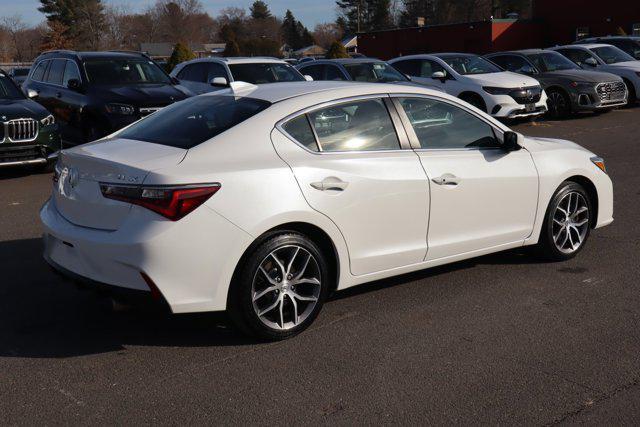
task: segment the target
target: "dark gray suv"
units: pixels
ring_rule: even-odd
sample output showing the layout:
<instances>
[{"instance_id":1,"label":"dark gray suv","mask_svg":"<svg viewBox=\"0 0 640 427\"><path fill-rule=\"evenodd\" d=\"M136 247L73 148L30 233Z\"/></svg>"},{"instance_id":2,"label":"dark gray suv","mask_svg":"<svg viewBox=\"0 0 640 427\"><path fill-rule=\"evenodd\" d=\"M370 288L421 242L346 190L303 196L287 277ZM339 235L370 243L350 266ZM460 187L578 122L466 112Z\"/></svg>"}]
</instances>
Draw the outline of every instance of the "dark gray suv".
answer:
<instances>
[{"instance_id":1,"label":"dark gray suv","mask_svg":"<svg viewBox=\"0 0 640 427\"><path fill-rule=\"evenodd\" d=\"M564 117L574 112L583 111L599 111L625 105L627 101L627 90L625 84L619 76L607 73L584 70L557 52L540 49L525 50L495 53L484 56L505 70L528 75L538 80L547 93L549 113L554 118Z\"/></svg>"}]
</instances>

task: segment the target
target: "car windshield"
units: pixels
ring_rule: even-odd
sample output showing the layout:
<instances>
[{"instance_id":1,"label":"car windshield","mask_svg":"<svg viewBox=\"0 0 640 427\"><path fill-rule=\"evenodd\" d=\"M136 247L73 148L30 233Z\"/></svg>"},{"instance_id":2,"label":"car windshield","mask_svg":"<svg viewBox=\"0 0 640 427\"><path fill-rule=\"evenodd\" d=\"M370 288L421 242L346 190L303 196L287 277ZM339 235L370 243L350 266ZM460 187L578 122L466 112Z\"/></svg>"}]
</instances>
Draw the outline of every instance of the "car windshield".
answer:
<instances>
[{"instance_id":1,"label":"car windshield","mask_svg":"<svg viewBox=\"0 0 640 427\"><path fill-rule=\"evenodd\" d=\"M527 55L527 56L539 70L548 72L555 71L565 70L580 69L577 65L560 54L555 52L545 52L543 53Z\"/></svg>"},{"instance_id":2,"label":"car windshield","mask_svg":"<svg viewBox=\"0 0 640 427\"><path fill-rule=\"evenodd\" d=\"M248 119L271 105L268 101L251 98L238 98L231 96L201 96L192 98L173 104L158 111L120 132L117 137L153 143L185 149L190 149L214 137Z\"/></svg>"},{"instance_id":3,"label":"car windshield","mask_svg":"<svg viewBox=\"0 0 640 427\"><path fill-rule=\"evenodd\" d=\"M290 64L270 63L246 63L244 64L230 64L229 67L235 81L241 81L253 84L258 84L280 82L305 81L304 77L294 68Z\"/></svg>"},{"instance_id":4,"label":"car windshield","mask_svg":"<svg viewBox=\"0 0 640 427\"><path fill-rule=\"evenodd\" d=\"M409 81L406 77L394 68L383 62L362 62L364 63L343 64L348 73L354 81L380 83L403 81Z\"/></svg>"},{"instance_id":5,"label":"car windshield","mask_svg":"<svg viewBox=\"0 0 640 427\"><path fill-rule=\"evenodd\" d=\"M601 60L607 64L612 64L622 62L635 61L635 59L620 49L616 47L612 46L602 46L600 47L591 48L590 50L596 54Z\"/></svg>"},{"instance_id":6,"label":"car windshield","mask_svg":"<svg viewBox=\"0 0 640 427\"><path fill-rule=\"evenodd\" d=\"M10 78L3 74L0 74L0 99L20 99L24 98L23 94L10 79Z\"/></svg>"},{"instance_id":7,"label":"car windshield","mask_svg":"<svg viewBox=\"0 0 640 427\"><path fill-rule=\"evenodd\" d=\"M502 70L492 63L478 56L468 56L445 56L439 57L444 61L459 74L464 75L468 75L492 73L501 72Z\"/></svg>"},{"instance_id":8,"label":"car windshield","mask_svg":"<svg viewBox=\"0 0 640 427\"><path fill-rule=\"evenodd\" d=\"M84 61L84 65L89 81L97 85L115 85L138 84L170 84L171 80L153 61L143 59L101 58Z\"/></svg>"}]
</instances>

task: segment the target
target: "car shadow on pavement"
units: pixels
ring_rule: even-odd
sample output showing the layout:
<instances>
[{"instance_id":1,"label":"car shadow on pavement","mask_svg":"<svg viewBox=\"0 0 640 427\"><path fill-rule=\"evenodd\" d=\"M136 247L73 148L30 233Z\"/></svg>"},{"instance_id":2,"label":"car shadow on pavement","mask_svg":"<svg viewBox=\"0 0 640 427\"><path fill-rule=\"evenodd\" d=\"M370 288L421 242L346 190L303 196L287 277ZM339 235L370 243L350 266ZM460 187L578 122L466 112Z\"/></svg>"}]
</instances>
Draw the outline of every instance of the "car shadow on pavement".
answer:
<instances>
[{"instance_id":1,"label":"car shadow on pavement","mask_svg":"<svg viewBox=\"0 0 640 427\"><path fill-rule=\"evenodd\" d=\"M51 167L43 167L39 168L35 167L25 167L13 166L11 167L6 167L0 168L0 181L3 180L15 179L25 177L31 175L51 174L52 172Z\"/></svg>"},{"instance_id":2,"label":"car shadow on pavement","mask_svg":"<svg viewBox=\"0 0 640 427\"><path fill-rule=\"evenodd\" d=\"M0 257L3 269L0 287L0 357L41 358L61 358L121 351L128 345L182 347L238 346L260 344L255 340L245 337L229 327L223 314L206 314L173 315L161 310L133 308L129 310L114 310L111 300L89 290L80 289L53 273L41 256L42 244L40 238L0 242ZM517 252L506 252L498 254L395 277L337 293L331 300L335 300L465 268L471 268L480 263L513 264L530 263L532 259Z\"/></svg>"}]
</instances>

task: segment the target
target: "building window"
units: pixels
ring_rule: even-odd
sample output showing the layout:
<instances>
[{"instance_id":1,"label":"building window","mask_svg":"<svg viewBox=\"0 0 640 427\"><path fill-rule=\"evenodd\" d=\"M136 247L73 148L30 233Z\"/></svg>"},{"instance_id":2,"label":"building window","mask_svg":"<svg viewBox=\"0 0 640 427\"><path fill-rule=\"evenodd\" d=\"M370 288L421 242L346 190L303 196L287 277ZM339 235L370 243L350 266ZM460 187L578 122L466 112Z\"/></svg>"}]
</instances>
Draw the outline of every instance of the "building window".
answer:
<instances>
[{"instance_id":1,"label":"building window","mask_svg":"<svg viewBox=\"0 0 640 427\"><path fill-rule=\"evenodd\" d=\"M576 30L576 40L580 40L589 36L589 28L587 27L578 27Z\"/></svg>"},{"instance_id":2,"label":"building window","mask_svg":"<svg viewBox=\"0 0 640 427\"><path fill-rule=\"evenodd\" d=\"M635 23L637 24L633 24L632 29L632 35L635 36L640 36L640 23Z\"/></svg>"}]
</instances>

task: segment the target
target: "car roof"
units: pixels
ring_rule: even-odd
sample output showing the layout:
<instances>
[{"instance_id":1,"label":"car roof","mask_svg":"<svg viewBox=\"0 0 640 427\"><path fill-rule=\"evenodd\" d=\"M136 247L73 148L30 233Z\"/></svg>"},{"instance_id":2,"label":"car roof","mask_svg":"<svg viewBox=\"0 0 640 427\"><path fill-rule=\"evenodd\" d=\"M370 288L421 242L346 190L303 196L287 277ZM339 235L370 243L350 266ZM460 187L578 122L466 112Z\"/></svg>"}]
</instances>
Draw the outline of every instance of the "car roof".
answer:
<instances>
[{"instance_id":1,"label":"car roof","mask_svg":"<svg viewBox=\"0 0 640 427\"><path fill-rule=\"evenodd\" d=\"M431 54L431 55L442 59L450 57L474 57L479 56L479 55L467 53L444 52L442 53L437 53Z\"/></svg>"},{"instance_id":2,"label":"car roof","mask_svg":"<svg viewBox=\"0 0 640 427\"><path fill-rule=\"evenodd\" d=\"M313 61L308 61L300 65L316 65L324 63L352 64L366 63L381 62L385 62L379 59L367 57L361 57L357 58L345 58L325 59L321 59Z\"/></svg>"},{"instance_id":3,"label":"car roof","mask_svg":"<svg viewBox=\"0 0 640 427\"><path fill-rule=\"evenodd\" d=\"M588 37L582 40L585 40L583 41L601 40L605 40L609 39L616 40L624 40L629 39L636 40L640 40L640 36L616 36L609 35L605 36L600 36Z\"/></svg>"},{"instance_id":4,"label":"car roof","mask_svg":"<svg viewBox=\"0 0 640 427\"><path fill-rule=\"evenodd\" d=\"M50 57L73 58L85 59L89 58L93 59L98 58L141 58L150 59L147 55L141 52L135 51L82 51L60 50L45 51L38 57L41 58L46 59Z\"/></svg>"},{"instance_id":5,"label":"car roof","mask_svg":"<svg viewBox=\"0 0 640 427\"><path fill-rule=\"evenodd\" d=\"M285 82L271 83L256 85L246 84L236 89L227 89L219 91L207 93L199 96L208 96L231 95L238 97L248 97L267 101L272 103L276 103L284 100L311 94L332 91L343 91L359 95L393 93L406 93L411 92L432 94L442 96L442 92L429 89L425 87L418 87L407 85L376 83L355 82L339 81L303 81L301 82Z\"/></svg>"},{"instance_id":6,"label":"car roof","mask_svg":"<svg viewBox=\"0 0 640 427\"><path fill-rule=\"evenodd\" d=\"M230 65L233 64L239 64L262 63L280 63L287 64L287 62L278 58L270 57L208 57L206 58L202 58L186 61L182 64L186 64L202 62L212 62L225 63Z\"/></svg>"},{"instance_id":7,"label":"car roof","mask_svg":"<svg viewBox=\"0 0 640 427\"><path fill-rule=\"evenodd\" d=\"M611 45L603 43L584 43L582 44L576 44L560 46L556 46L555 48L582 48L589 49L602 47L611 46Z\"/></svg>"}]
</instances>

